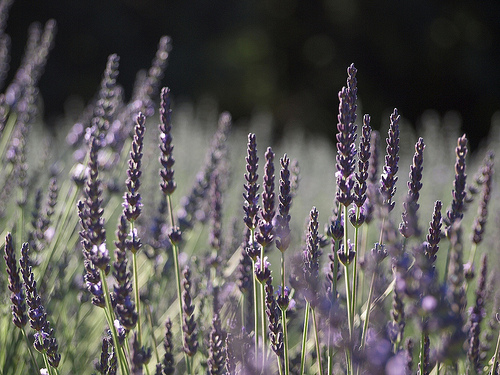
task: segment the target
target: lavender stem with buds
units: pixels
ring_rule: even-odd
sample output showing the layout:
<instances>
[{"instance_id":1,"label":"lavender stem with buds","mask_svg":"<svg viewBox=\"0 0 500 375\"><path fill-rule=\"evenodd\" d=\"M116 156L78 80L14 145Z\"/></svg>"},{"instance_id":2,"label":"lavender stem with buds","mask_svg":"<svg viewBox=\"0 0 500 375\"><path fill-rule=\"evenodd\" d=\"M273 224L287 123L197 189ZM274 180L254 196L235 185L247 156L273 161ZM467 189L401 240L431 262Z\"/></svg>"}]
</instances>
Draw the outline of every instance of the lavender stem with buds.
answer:
<instances>
[{"instance_id":1,"label":"lavender stem with buds","mask_svg":"<svg viewBox=\"0 0 500 375\"><path fill-rule=\"evenodd\" d=\"M244 221L249 231L249 243L245 244L248 256L252 259L252 270L255 270L255 263L260 252L255 239L255 230L257 226L257 215L259 210L258 201L259 196L258 192L260 185L257 183L258 179L257 169L258 171L258 164L257 147L255 134L251 133L248 136L246 163L246 169L247 173L244 175L246 182L244 185L245 192L243 195L245 201L243 208L245 214ZM258 315L259 317L256 278L252 276L253 303L254 315L254 352L255 358L257 358L258 348Z\"/></svg>"},{"instance_id":2,"label":"lavender stem with buds","mask_svg":"<svg viewBox=\"0 0 500 375\"><path fill-rule=\"evenodd\" d=\"M280 159L281 168L280 175L279 213L276 219L277 224L276 229L276 243L277 248L281 251L281 295L278 299L278 304L282 311L282 319L284 342L285 375L289 375L288 346L287 324L286 313L289 303L289 298L287 290L285 286L285 262L284 255L290 244L290 228L289 223L291 218L289 213L291 206L290 179L290 173L289 168L290 160L286 154Z\"/></svg>"}]
</instances>

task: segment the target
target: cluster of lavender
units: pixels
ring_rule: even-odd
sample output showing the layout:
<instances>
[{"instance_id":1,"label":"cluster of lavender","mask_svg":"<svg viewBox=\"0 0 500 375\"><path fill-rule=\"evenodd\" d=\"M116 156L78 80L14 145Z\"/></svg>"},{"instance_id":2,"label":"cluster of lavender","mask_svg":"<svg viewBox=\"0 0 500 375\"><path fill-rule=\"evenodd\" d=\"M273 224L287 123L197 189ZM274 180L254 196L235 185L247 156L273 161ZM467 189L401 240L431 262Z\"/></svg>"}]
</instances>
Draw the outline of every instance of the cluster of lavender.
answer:
<instances>
[{"instance_id":1,"label":"cluster of lavender","mask_svg":"<svg viewBox=\"0 0 500 375\"><path fill-rule=\"evenodd\" d=\"M77 218L72 209L57 205L60 194L73 209L80 194L84 194L77 205L83 254L84 285L92 297L92 303L104 310L109 329L105 338L88 350L101 353L94 367L99 374L148 374L153 351L156 358L156 374L190 373L229 374L321 374L446 373L494 374L498 372L498 327L495 282L488 274L493 254L482 255L477 280L474 270L477 247L482 243L493 196L493 153L488 153L472 185L466 181L467 147L466 135L458 139L450 208L444 213L442 200L435 201L427 232L419 222L425 147L422 137L416 143L399 225L395 222L396 188L400 166L400 115L396 108L390 116L383 168L378 165L380 133L372 131L370 115L364 115L357 135L357 71L353 64L347 68L347 85L340 90L337 131L336 186L333 213L324 235L320 230L320 207L310 209L304 246L298 245L291 216L292 199L298 196L299 168L285 153L275 171L275 153L268 147L261 179L258 170L259 157L255 133L248 136L243 203L245 234L226 234L223 198L229 184L227 140L232 117L223 112L204 163L189 193L179 201L177 212L173 212L175 193L171 98L169 88L160 93L160 180L156 190L161 199L151 216L142 202L150 199L146 169L152 153L145 136L146 118L153 114L153 99L158 93L170 50L170 38L162 38L149 72L139 75L130 102L125 104L123 90L117 83L119 56L110 55L98 94L66 138L81 166L74 168L74 185L57 174L65 168L56 166L48 183L47 203L43 204L43 189L34 194L30 186L38 181L36 173L30 173L27 145L31 124L37 112L37 84L51 46L56 23L49 21L43 29L37 24L30 29L25 56L13 81L0 96L0 155L3 161L0 195L0 219L15 230L5 238L5 263L14 330L24 330L28 320L36 334L26 337L45 358L48 369L39 369L34 355L33 371L56 374L62 358L40 294L45 295L51 312L60 300L73 301L75 287L62 272L56 288L49 288L57 270L67 267L77 243ZM175 280L170 265L174 261L178 288L179 324L166 319L163 343L159 345L154 327L167 305L175 302L169 287ZM6 76L8 39L3 30L10 1L0 2L0 84ZM110 261L104 217L118 218L113 265ZM208 223L206 250L183 254L179 247L202 239L205 232L189 233ZM478 210L471 229L470 252L464 237L467 208L478 198ZM27 243L22 246L19 276L14 247L26 237L37 257L30 256ZM123 177L115 166L124 165L128 158L126 185L115 182ZM329 263L323 267L321 249L330 244ZM25 229L25 215L33 199L30 231ZM80 327L80 307L67 307ZM110 273L116 278L112 292L106 287ZM120 216L116 200L125 188ZM142 267L152 273L139 276L138 256ZM16 214L2 217L11 206ZM73 339L64 338L64 345L70 347ZM36 283L33 269L41 274ZM281 257L281 264L270 264ZM206 284L197 281L209 277Z\"/></svg>"}]
</instances>

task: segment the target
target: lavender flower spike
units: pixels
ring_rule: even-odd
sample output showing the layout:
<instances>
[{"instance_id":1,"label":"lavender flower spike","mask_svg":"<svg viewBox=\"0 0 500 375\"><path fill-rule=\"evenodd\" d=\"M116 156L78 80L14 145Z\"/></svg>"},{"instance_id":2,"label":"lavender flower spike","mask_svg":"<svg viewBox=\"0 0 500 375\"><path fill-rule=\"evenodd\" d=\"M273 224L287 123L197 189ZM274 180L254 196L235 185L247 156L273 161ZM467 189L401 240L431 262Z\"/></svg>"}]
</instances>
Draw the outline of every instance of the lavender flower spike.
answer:
<instances>
[{"instance_id":1,"label":"lavender flower spike","mask_svg":"<svg viewBox=\"0 0 500 375\"><path fill-rule=\"evenodd\" d=\"M145 125L146 117L141 113L139 113L136 119L136 125L134 129L134 137L128 165L126 185L128 190L124 196L125 200L124 205L124 214L129 222L134 222L140 216L142 208L141 196L138 192L141 184L140 178L142 174L141 168L144 142ZM132 251L137 250L133 247Z\"/></svg>"},{"instance_id":2,"label":"lavender flower spike","mask_svg":"<svg viewBox=\"0 0 500 375\"><path fill-rule=\"evenodd\" d=\"M182 328L184 332L184 345L183 350L190 358L196 354L198 347L197 335L196 328L196 324L194 314L194 310L195 306L192 304L191 291L191 273L189 267L185 267L183 274L184 278L182 283L183 283L184 292L182 293L183 305L183 326Z\"/></svg>"},{"instance_id":3,"label":"lavender flower spike","mask_svg":"<svg viewBox=\"0 0 500 375\"><path fill-rule=\"evenodd\" d=\"M442 224L441 220L442 216L441 217L442 202L438 200L435 202L433 215L429 227L427 238L427 242L426 246L425 253L427 257L431 263L435 263L437 258L436 254L439 249L439 244L441 236L441 228Z\"/></svg>"},{"instance_id":4,"label":"lavender flower spike","mask_svg":"<svg viewBox=\"0 0 500 375\"><path fill-rule=\"evenodd\" d=\"M291 218L289 213L291 206L290 179L290 173L289 168L290 160L286 154L280 160L281 165L280 180L279 210L279 213L276 219L276 235L279 239L276 240L276 247L283 253L288 249L290 242L290 228L289 223Z\"/></svg>"},{"instance_id":5,"label":"lavender flower spike","mask_svg":"<svg viewBox=\"0 0 500 375\"><path fill-rule=\"evenodd\" d=\"M264 247L270 244L273 240L273 223L272 223L275 213L275 195L274 191L275 187L274 182L275 177L274 174L274 158L275 154L269 146L266 152L265 157L266 159L264 181L264 191L262 195L262 206L260 211L261 217L259 221L259 232L256 237L256 240Z\"/></svg>"},{"instance_id":6,"label":"lavender flower spike","mask_svg":"<svg viewBox=\"0 0 500 375\"><path fill-rule=\"evenodd\" d=\"M5 247L4 249L5 253L4 257L6 264L6 269L9 276L9 283L8 287L11 292L10 299L12 303L11 308L12 308L13 322L17 327L22 328L26 325L27 321L25 298L22 288L22 284L19 275L17 267L15 254L13 246L11 233L8 233L5 239Z\"/></svg>"},{"instance_id":7,"label":"lavender flower spike","mask_svg":"<svg viewBox=\"0 0 500 375\"><path fill-rule=\"evenodd\" d=\"M478 211L473 227L472 241L474 244L478 244L482 241L485 228L487 220L488 212L488 204L491 197L492 179L494 171L493 168L493 163L494 153L490 151L486 156L484 166L481 174L483 179L482 183L482 187L481 200L479 204Z\"/></svg>"},{"instance_id":8,"label":"lavender flower spike","mask_svg":"<svg viewBox=\"0 0 500 375\"><path fill-rule=\"evenodd\" d=\"M60 362L61 356L58 352L58 345L54 335L54 330L50 327L50 323L47 319L47 315L37 290L37 285L30 264L28 243L23 243L21 251L22 255L20 261L20 266L26 292L26 301L29 308L28 314L30 322L30 326L36 331L34 345L35 349L41 353L46 352L49 363L52 367L57 368Z\"/></svg>"},{"instance_id":9,"label":"lavender flower spike","mask_svg":"<svg viewBox=\"0 0 500 375\"><path fill-rule=\"evenodd\" d=\"M315 206L310 210L310 219L308 227L308 231L306 241L306 249L304 252L304 265L303 270L307 288L306 297L313 307L315 306L317 302L320 282L319 271L319 262L321 255L321 251L319 248L318 225L318 217L319 213Z\"/></svg>"},{"instance_id":10,"label":"lavender flower spike","mask_svg":"<svg viewBox=\"0 0 500 375\"><path fill-rule=\"evenodd\" d=\"M174 172L173 168L175 161L172 155L173 151L171 129L171 115L172 111L170 107L170 90L166 87L161 90L160 118L161 122L159 126L160 134L160 148L161 152L160 161L163 169L160 170L160 174L162 181L160 184L161 189L165 195L170 195L176 190L176 184L174 180Z\"/></svg>"},{"instance_id":11,"label":"lavender flower spike","mask_svg":"<svg viewBox=\"0 0 500 375\"><path fill-rule=\"evenodd\" d=\"M257 171L258 167L258 158L257 153L256 138L255 134L251 133L248 136L248 141L246 163L246 169L247 173L245 175L246 183L244 186L246 192L243 195L245 200L244 209L245 214L244 221L246 225L250 230L254 230L257 226L257 216L259 208L258 204L257 204L259 196L258 191L261 186L257 183L258 177Z\"/></svg>"},{"instance_id":12,"label":"lavender flower spike","mask_svg":"<svg viewBox=\"0 0 500 375\"><path fill-rule=\"evenodd\" d=\"M388 133L388 137L386 140L387 145L386 149L385 164L383 168L383 172L381 178L381 182L380 191L382 195L384 204L389 212L393 210L395 203L391 201L395 193L396 186L399 156L399 124L400 116L396 107L390 117L390 127Z\"/></svg>"},{"instance_id":13,"label":"lavender flower spike","mask_svg":"<svg viewBox=\"0 0 500 375\"><path fill-rule=\"evenodd\" d=\"M422 138L419 139L415 146L415 153L413 159L413 163L410 167L409 180L407 184L408 186L408 192L406 200L403 204L404 210L402 214L402 222L399 227L400 233L406 238L413 236L420 236L420 229L418 226L418 220L417 213L419 206L418 202L419 196L419 192L422 187L421 178L422 180L423 160L423 152L425 145Z\"/></svg>"},{"instance_id":14,"label":"lavender flower spike","mask_svg":"<svg viewBox=\"0 0 500 375\"><path fill-rule=\"evenodd\" d=\"M371 157L370 146L371 135L370 116L365 113L363 120L362 134L359 147L358 173L356 173L356 177L357 183L354 188L354 202L358 208L363 206L367 198L367 182L370 158Z\"/></svg>"},{"instance_id":15,"label":"lavender flower spike","mask_svg":"<svg viewBox=\"0 0 500 375\"><path fill-rule=\"evenodd\" d=\"M357 71L352 64L348 70L348 75L347 88L343 87L339 94L339 107L338 122L337 126L338 132L336 136L337 140L336 174L337 186L337 200L346 206L353 202L354 197L351 192L354 185L354 175L356 148L355 150L356 131L357 127L354 123L356 118L355 114L357 95L356 80L355 76Z\"/></svg>"},{"instance_id":16,"label":"lavender flower spike","mask_svg":"<svg viewBox=\"0 0 500 375\"><path fill-rule=\"evenodd\" d=\"M451 206L447 211L445 220L447 225L451 227L455 221L463 219L464 201L466 194L466 175L465 173L466 163L465 159L468 151L467 148L467 139L464 133L462 137L458 138L456 150L455 176L454 185L454 189L452 193L453 198Z\"/></svg>"}]
</instances>

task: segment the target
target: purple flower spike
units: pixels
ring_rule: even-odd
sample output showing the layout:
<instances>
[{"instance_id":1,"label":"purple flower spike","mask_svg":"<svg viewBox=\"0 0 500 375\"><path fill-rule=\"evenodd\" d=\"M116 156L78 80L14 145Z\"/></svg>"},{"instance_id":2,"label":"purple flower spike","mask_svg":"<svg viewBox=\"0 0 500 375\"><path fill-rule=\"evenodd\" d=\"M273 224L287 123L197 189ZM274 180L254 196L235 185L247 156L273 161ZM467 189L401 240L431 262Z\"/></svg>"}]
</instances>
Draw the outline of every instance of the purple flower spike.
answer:
<instances>
[{"instance_id":1,"label":"purple flower spike","mask_svg":"<svg viewBox=\"0 0 500 375\"><path fill-rule=\"evenodd\" d=\"M467 139L464 133L462 137L458 138L456 150L455 176L454 185L454 189L452 193L453 198L451 208L449 208L446 214L446 223L450 228L454 223L454 222L463 219L464 202L466 195L466 176L465 172L466 164L465 159L468 151L467 148Z\"/></svg>"},{"instance_id":2,"label":"purple flower spike","mask_svg":"<svg viewBox=\"0 0 500 375\"><path fill-rule=\"evenodd\" d=\"M276 218L276 235L279 239L276 240L276 246L281 252L285 252L288 248L290 243L290 228L289 223L291 218L289 214L291 204L290 181L290 173L289 168L290 160L286 154L280 160L281 165L280 180L279 210L279 214Z\"/></svg>"},{"instance_id":3,"label":"purple flower spike","mask_svg":"<svg viewBox=\"0 0 500 375\"><path fill-rule=\"evenodd\" d=\"M439 245L441 233L441 228L442 224L441 220L442 216L441 217L442 202L438 200L435 202L433 215L429 227L427 238L427 243L425 251L427 257L431 263L435 262L437 258L436 254L439 249Z\"/></svg>"},{"instance_id":4,"label":"purple flower spike","mask_svg":"<svg viewBox=\"0 0 500 375\"><path fill-rule=\"evenodd\" d=\"M138 192L141 184L140 178L142 174L141 168L143 152L143 142L144 138L146 117L141 113L139 113L136 119L136 125L134 129L134 137L128 165L127 176L126 185L128 190L125 194L125 201L126 201L124 213L129 222L134 222L140 216L142 208L141 196Z\"/></svg>"},{"instance_id":5,"label":"purple flower spike","mask_svg":"<svg viewBox=\"0 0 500 375\"><path fill-rule=\"evenodd\" d=\"M279 358L283 358L284 350L283 334L281 322L281 313L274 295L274 290L272 284L272 278L269 278L266 283L265 289L266 295L266 313L268 317L269 325L268 324L269 332L269 336L271 343L271 348Z\"/></svg>"},{"instance_id":6,"label":"purple flower spike","mask_svg":"<svg viewBox=\"0 0 500 375\"><path fill-rule=\"evenodd\" d=\"M257 182L258 178L257 170L258 168L258 161L256 139L255 134L251 133L248 136L248 141L246 163L246 169L247 173L245 175L246 183L244 186L246 192L243 195L245 201L243 209L245 214L244 221L247 227L251 230L255 229L257 225L257 216L259 208L258 203L259 194L258 193L260 186Z\"/></svg>"},{"instance_id":7,"label":"purple flower spike","mask_svg":"<svg viewBox=\"0 0 500 375\"><path fill-rule=\"evenodd\" d=\"M482 180L482 184L481 201L480 201L476 218L474 222L473 229L472 237L471 239L473 243L478 244L482 241L488 214L488 204L490 200L491 196L492 180L494 170L493 169L493 163L494 153L490 151L486 156L483 167L481 173Z\"/></svg>"},{"instance_id":8,"label":"purple flower spike","mask_svg":"<svg viewBox=\"0 0 500 375\"><path fill-rule=\"evenodd\" d=\"M356 173L356 178L357 182L354 188L354 202L357 207L361 207L365 202L367 198L367 183L369 164L371 154L370 151L371 129L370 122L370 116L366 114L363 119L362 135L360 141L359 150L358 173Z\"/></svg>"},{"instance_id":9,"label":"purple flower spike","mask_svg":"<svg viewBox=\"0 0 500 375\"><path fill-rule=\"evenodd\" d=\"M419 192L422 187L421 178L422 180L423 160L423 152L425 145L422 138L419 139L415 146L415 153L413 159L413 163L410 167L409 180L407 184L408 186L408 192L406 200L403 204L404 210L402 214L402 222L399 228L400 233L406 238L413 236L420 236L420 229L418 226L418 220L417 213L419 206L418 202L419 196Z\"/></svg>"},{"instance_id":10,"label":"purple flower spike","mask_svg":"<svg viewBox=\"0 0 500 375\"><path fill-rule=\"evenodd\" d=\"M17 267L15 253L13 246L11 233L8 233L5 239L5 247L4 249L5 253L4 257L6 264L6 268L8 275L9 284L8 287L11 292L10 298L12 303L11 307L12 309L13 321L16 326L20 328L24 327L27 323L27 319L25 301L25 297L22 289L22 285Z\"/></svg>"},{"instance_id":11,"label":"purple flower spike","mask_svg":"<svg viewBox=\"0 0 500 375\"><path fill-rule=\"evenodd\" d=\"M350 98L350 92L344 87L339 93L339 111L337 128L338 132L336 136L337 140L336 174L337 188L337 200L347 207L354 199L351 193L354 183L355 156L356 154L355 144L356 136L356 125L351 121L350 106L349 102Z\"/></svg>"},{"instance_id":12,"label":"purple flower spike","mask_svg":"<svg viewBox=\"0 0 500 375\"><path fill-rule=\"evenodd\" d=\"M47 319L47 315L40 296L37 290L37 285L30 263L28 243L23 243L21 251L20 267L26 292L26 301L29 309L28 314L30 325L36 332L34 345L35 349L41 352L46 352L49 363L52 367L57 368L60 362L61 356L58 352L58 345L54 333L54 329L50 327L50 323Z\"/></svg>"},{"instance_id":13,"label":"purple flower spike","mask_svg":"<svg viewBox=\"0 0 500 375\"><path fill-rule=\"evenodd\" d=\"M315 206L311 209L306 242L306 249L304 252L304 267L303 267L305 282L306 280L307 293L306 298L314 306L316 305L318 296L320 279L319 274L319 261L322 253L319 248L318 225L319 227L318 218L319 213Z\"/></svg>"},{"instance_id":14,"label":"purple flower spike","mask_svg":"<svg viewBox=\"0 0 500 375\"><path fill-rule=\"evenodd\" d=\"M381 182L380 191L382 195L384 204L389 212L393 210L395 204L392 200L396 190L396 186L399 156L398 157L399 149L399 124L400 116L396 107L390 117L390 127L388 133L385 161L381 178Z\"/></svg>"},{"instance_id":15,"label":"purple flower spike","mask_svg":"<svg viewBox=\"0 0 500 375\"><path fill-rule=\"evenodd\" d=\"M261 217L259 221L259 232L256 237L258 243L265 247L273 242L273 221L275 213L275 195L274 191L275 187L274 182L275 177L274 174L274 158L275 154L269 146L265 155L266 159L264 181L264 191L262 195L262 206L260 211Z\"/></svg>"},{"instance_id":16,"label":"purple flower spike","mask_svg":"<svg viewBox=\"0 0 500 375\"><path fill-rule=\"evenodd\" d=\"M173 150L171 130L171 117L172 111L170 107L170 90L166 87L161 90L160 119L161 121L159 126L160 134L160 149L161 151L160 162L162 166L160 173L162 180L160 184L161 189L165 195L170 195L176 190L176 184L174 180L174 172L173 168L175 161L173 157Z\"/></svg>"}]
</instances>

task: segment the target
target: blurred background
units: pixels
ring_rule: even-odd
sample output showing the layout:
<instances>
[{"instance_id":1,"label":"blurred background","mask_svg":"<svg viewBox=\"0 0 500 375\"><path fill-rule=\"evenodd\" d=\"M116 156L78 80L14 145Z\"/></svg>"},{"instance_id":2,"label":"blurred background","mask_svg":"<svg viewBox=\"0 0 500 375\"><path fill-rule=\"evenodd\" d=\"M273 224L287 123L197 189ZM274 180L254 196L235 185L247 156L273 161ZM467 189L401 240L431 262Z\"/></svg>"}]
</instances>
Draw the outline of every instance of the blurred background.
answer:
<instances>
[{"instance_id":1,"label":"blurred background","mask_svg":"<svg viewBox=\"0 0 500 375\"><path fill-rule=\"evenodd\" d=\"M116 53L121 57L119 81L129 96L137 71L148 68L161 35L170 35L174 41L164 84L170 87L176 100L196 103L207 97L215 98L220 109L230 111L235 119L243 122L257 111L269 111L273 116L273 134L276 139L289 127L302 127L312 134L322 133L333 141L336 130L338 103L337 93L345 83L347 66L353 62L358 69L358 94L362 113L370 113L375 129L386 123L390 112L395 106L413 126L418 127L422 113L427 109L434 109L441 117L450 111L458 113L474 149L487 136L493 114L500 109L500 4L499 0L471 1L404 1L388 0L381 2L366 0L242 0L233 1L203 0L180 1L168 0L43 0L16 0L11 9L6 29L12 40L11 76L19 64L24 48L29 24L36 21L44 23L52 17L59 23L54 47L40 85L47 123L53 123L63 112L66 98L76 95L87 101L95 95L109 54Z\"/></svg>"}]
</instances>

